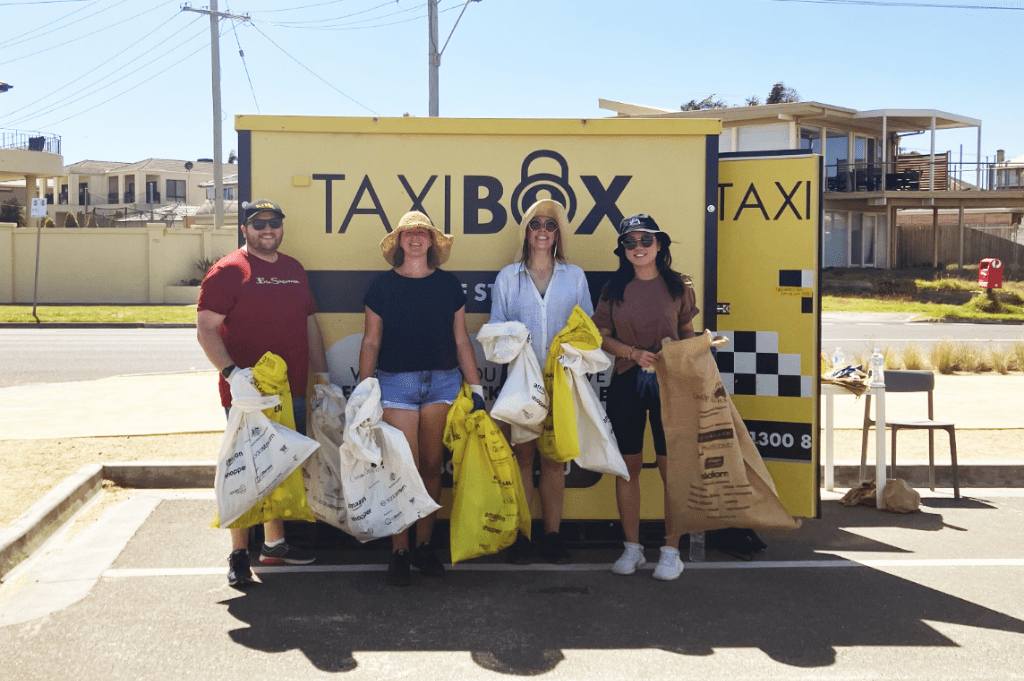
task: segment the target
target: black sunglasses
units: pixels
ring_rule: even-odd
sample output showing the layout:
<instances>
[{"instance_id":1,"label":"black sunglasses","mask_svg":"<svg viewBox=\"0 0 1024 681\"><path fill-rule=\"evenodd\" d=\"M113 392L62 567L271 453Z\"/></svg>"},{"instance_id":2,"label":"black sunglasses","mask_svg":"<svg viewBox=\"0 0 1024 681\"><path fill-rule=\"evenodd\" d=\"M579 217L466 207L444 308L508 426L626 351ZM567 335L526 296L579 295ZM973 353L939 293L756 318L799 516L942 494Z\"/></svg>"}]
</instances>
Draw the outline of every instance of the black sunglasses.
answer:
<instances>
[{"instance_id":1,"label":"black sunglasses","mask_svg":"<svg viewBox=\"0 0 1024 681\"><path fill-rule=\"evenodd\" d=\"M283 221L277 217L273 219L266 220L254 219L248 223L250 227L257 231L261 231L265 228L278 229L283 226Z\"/></svg>"},{"instance_id":2,"label":"black sunglasses","mask_svg":"<svg viewBox=\"0 0 1024 681\"><path fill-rule=\"evenodd\" d=\"M623 239L622 243L626 250L634 250L638 244L646 248L652 246L655 240L655 236L652 234L646 234L638 240L631 238L627 238Z\"/></svg>"},{"instance_id":3,"label":"black sunglasses","mask_svg":"<svg viewBox=\"0 0 1024 681\"><path fill-rule=\"evenodd\" d=\"M543 223L539 220L535 219L528 223L529 228L534 231L538 231L543 227L548 232L554 232L559 227L555 221L547 221Z\"/></svg>"}]
</instances>

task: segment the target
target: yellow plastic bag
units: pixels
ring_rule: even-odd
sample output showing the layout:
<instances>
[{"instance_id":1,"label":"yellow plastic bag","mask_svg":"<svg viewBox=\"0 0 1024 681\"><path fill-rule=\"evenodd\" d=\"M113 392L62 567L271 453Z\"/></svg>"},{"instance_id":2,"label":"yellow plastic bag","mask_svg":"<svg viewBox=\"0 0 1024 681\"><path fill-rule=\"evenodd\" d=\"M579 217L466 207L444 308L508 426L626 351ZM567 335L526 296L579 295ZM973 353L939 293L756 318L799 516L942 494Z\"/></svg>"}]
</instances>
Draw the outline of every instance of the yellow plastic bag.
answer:
<instances>
[{"instance_id":1,"label":"yellow plastic bag","mask_svg":"<svg viewBox=\"0 0 1024 681\"><path fill-rule=\"evenodd\" d=\"M540 454L554 461L567 462L580 456L575 405L565 370L558 361L562 353L562 344L567 343L581 350L593 350L601 347L602 339L599 331L589 316L577 304L571 313L566 325L552 341L544 371L545 388L550 396L551 406L544 423L544 430L537 443Z\"/></svg>"},{"instance_id":2,"label":"yellow plastic bag","mask_svg":"<svg viewBox=\"0 0 1024 681\"><path fill-rule=\"evenodd\" d=\"M243 529L277 519L316 522L307 503L301 466L289 475L264 499L229 525L230 529ZM295 430L295 425L286 361L268 351L253 368L254 379L260 392L265 395L279 395L280 403L272 408L264 410L264 414L272 420L290 429ZM216 528L221 527L217 514L209 527Z\"/></svg>"},{"instance_id":3,"label":"yellow plastic bag","mask_svg":"<svg viewBox=\"0 0 1024 681\"><path fill-rule=\"evenodd\" d=\"M454 482L454 497L450 523L450 546L452 563L498 552L514 543L518 533L530 536L531 518L517 462L508 444L493 420L483 409L471 413L472 397L468 384L463 383L459 396L449 411L443 441L453 454Z\"/></svg>"}]
</instances>

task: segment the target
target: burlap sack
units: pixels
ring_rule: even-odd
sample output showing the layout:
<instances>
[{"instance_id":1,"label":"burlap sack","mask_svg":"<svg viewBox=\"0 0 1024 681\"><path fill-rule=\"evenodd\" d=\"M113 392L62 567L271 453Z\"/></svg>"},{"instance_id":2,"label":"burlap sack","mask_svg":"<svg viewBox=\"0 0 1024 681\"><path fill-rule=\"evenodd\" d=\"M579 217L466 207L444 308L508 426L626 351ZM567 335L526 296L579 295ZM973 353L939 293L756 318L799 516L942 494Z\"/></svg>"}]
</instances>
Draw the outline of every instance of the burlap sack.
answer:
<instances>
[{"instance_id":1,"label":"burlap sack","mask_svg":"<svg viewBox=\"0 0 1024 681\"><path fill-rule=\"evenodd\" d=\"M888 479L882 494L885 510L895 513L910 513L920 510L920 494L903 479ZM877 507L876 481L861 482L859 487L850 489L839 501L846 506L866 505L872 507Z\"/></svg>"},{"instance_id":2,"label":"burlap sack","mask_svg":"<svg viewBox=\"0 0 1024 681\"><path fill-rule=\"evenodd\" d=\"M724 387L711 351L711 332L701 336L663 344L660 362L656 363L660 391L662 415L668 449L666 526L668 536L731 527L770 530L791 530L799 527L799 521L790 516L778 498L774 484L743 422Z\"/></svg>"}]
</instances>

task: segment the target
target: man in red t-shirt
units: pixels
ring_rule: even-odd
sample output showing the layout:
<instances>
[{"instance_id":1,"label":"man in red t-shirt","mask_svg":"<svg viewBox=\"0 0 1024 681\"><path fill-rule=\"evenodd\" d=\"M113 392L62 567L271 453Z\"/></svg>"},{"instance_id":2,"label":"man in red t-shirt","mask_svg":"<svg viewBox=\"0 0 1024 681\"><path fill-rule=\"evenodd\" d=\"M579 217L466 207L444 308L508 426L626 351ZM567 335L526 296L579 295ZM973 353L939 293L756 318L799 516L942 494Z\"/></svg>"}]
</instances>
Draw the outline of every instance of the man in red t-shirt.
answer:
<instances>
[{"instance_id":1,"label":"man in red t-shirt","mask_svg":"<svg viewBox=\"0 0 1024 681\"><path fill-rule=\"evenodd\" d=\"M246 242L244 246L221 258L208 272L202 284L198 305L197 336L200 344L213 365L221 371L219 382L222 405L229 409L231 400L228 378L237 367L250 368L269 350L286 360L297 431L305 434L307 376L310 368L319 373L328 373L324 345L315 316L316 310L305 271L298 261L278 251L283 238L283 213L277 204L266 198L243 204L243 223L240 228ZM312 554L290 546L285 542L283 520L274 520L265 524L265 539L259 561L269 564L306 564L314 561ZM233 550L229 558L228 582L233 586L252 581L248 552L248 529L231 529Z\"/></svg>"}]
</instances>

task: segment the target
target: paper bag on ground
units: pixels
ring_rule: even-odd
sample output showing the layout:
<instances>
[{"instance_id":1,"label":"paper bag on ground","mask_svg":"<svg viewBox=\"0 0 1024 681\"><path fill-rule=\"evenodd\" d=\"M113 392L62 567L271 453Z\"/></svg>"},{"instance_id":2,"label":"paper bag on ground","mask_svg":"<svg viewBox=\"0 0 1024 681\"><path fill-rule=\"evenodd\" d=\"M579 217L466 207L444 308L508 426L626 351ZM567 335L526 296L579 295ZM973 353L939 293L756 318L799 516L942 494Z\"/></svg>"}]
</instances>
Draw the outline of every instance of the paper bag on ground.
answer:
<instances>
[{"instance_id":1,"label":"paper bag on ground","mask_svg":"<svg viewBox=\"0 0 1024 681\"><path fill-rule=\"evenodd\" d=\"M472 401L469 385L464 383L459 395L449 411L444 436L444 444L453 453L454 485L450 525L450 547L452 563L498 552L513 544L519 532L530 538L531 518L517 461L493 419L483 409L471 413Z\"/></svg>"},{"instance_id":2,"label":"paper bag on ground","mask_svg":"<svg viewBox=\"0 0 1024 681\"><path fill-rule=\"evenodd\" d=\"M316 441L296 432L286 365L283 359L268 351L252 369L242 369L233 373L231 381L232 405L218 458L215 489L219 509L210 527L246 528L276 519L314 521L306 501L300 466L318 446Z\"/></svg>"},{"instance_id":3,"label":"paper bag on ground","mask_svg":"<svg viewBox=\"0 0 1024 681\"><path fill-rule=\"evenodd\" d=\"M773 481L744 424L723 384L711 352L711 333L707 332L702 336L663 344L660 361L656 363L660 391L662 415L668 451L666 527L669 535L733 527L763 530L789 530L799 528L799 522L788 513L778 498Z\"/></svg>"},{"instance_id":4,"label":"paper bag on ground","mask_svg":"<svg viewBox=\"0 0 1024 681\"><path fill-rule=\"evenodd\" d=\"M324 459L330 462L325 468L338 472L337 480L332 479L329 493L322 496L323 503L313 502L321 514L320 518L346 532L362 542L399 533L420 519L440 509L426 490L418 471L406 438L400 430L384 422L379 383L376 378L368 378L355 387L345 406L344 419L344 439L339 439L336 431L328 435L323 430L317 438L325 441ZM341 392L336 386L331 386L331 390Z\"/></svg>"},{"instance_id":5,"label":"paper bag on ground","mask_svg":"<svg viewBox=\"0 0 1024 681\"><path fill-rule=\"evenodd\" d=\"M544 385L544 377L531 344L529 331L523 323L515 321L483 325L475 336L482 346L487 360L500 364L508 364L507 377L499 395L490 410L491 417L511 424L512 444L534 440L542 433L544 420L548 412L549 400Z\"/></svg>"}]
</instances>

